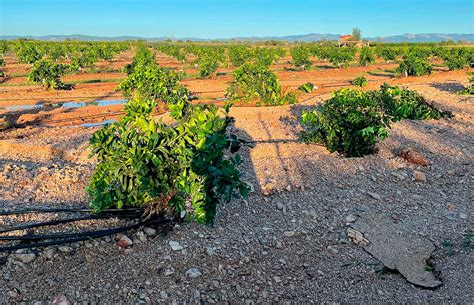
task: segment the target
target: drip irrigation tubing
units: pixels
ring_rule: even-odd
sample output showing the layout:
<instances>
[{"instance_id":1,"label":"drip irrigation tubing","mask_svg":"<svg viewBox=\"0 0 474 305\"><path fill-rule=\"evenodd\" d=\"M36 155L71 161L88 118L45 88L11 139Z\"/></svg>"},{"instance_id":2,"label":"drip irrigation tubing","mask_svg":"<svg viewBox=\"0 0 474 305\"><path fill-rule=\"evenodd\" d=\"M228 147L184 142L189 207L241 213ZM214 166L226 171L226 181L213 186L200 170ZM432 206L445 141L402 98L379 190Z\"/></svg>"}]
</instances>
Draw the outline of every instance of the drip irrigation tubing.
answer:
<instances>
[{"instance_id":1,"label":"drip irrigation tubing","mask_svg":"<svg viewBox=\"0 0 474 305\"><path fill-rule=\"evenodd\" d=\"M72 243L107 236L137 228L143 225L160 225L173 222L172 220L162 217L157 219L142 221L137 222L137 223L115 228L109 229L100 230L83 232L53 235L43 235L43 239L53 236L59 239L61 235L63 239L57 240L36 242L36 243L21 244L10 246L0 247L0 253L5 252L9 252L21 249L27 249ZM38 234L36 237L40 237Z\"/></svg>"},{"instance_id":2,"label":"drip irrigation tubing","mask_svg":"<svg viewBox=\"0 0 474 305\"><path fill-rule=\"evenodd\" d=\"M77 208L28 208L26 209L16 209L0 211L0 216L17 215L35 213L58 213L62 212L73 213L90 213L95 212L91 209ZM128 208L126 209L108 209L103 211L104 214L111 213L122 213L134 211L132 212L138 212L142 210L138 208Z\"/></svg>"}]
</instances>

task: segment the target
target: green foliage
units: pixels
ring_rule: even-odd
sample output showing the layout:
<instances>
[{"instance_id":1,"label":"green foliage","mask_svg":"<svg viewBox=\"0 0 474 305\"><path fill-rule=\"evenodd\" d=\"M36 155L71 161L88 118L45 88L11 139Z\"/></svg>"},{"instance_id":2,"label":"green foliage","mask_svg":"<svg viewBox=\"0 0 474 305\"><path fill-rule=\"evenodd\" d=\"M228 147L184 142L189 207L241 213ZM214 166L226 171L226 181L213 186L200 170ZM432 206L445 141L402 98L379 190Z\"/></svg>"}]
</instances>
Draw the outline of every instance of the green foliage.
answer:
<instances>
[{"instance_id":1,"label":"green foliage","mask_svg":"<svg viewBox=\"0 0 474 305\"><path fill-rule=\"evenodd\" d=\"M244 46L232 46L228 48L228 54L231 64L236 67L239 67L252 58L252 51L248 48Z\"/></svg>"},{"instance_id":2,"label":"green foliage","mask_svg":"<svg viewBox=\"0 0 474 305\"><path fill-rule=\"evenodd\" d=\"M148 48L143 45L139 45L136 50L136 53L133 59L132 58L132 63L126 65L124 69L124 70L127 74L131 74L144 68L157 66L156 62L155 53L151 52Z\"/></svg>"},{"instance_id":3,"label":"green foliage","mask_svg":"<svg viewBox=\"0 0 474 305\"><path fill-rule=\"evenodd\" d=\"M362 39L361 30L357 27L356 27L352 29L352 40L355 41L361 41Z\"/></svg>"},{"instance_id":4,"label":"green foliage","mask_svg":"<svg viewBox=\"0 0 474 305\"><path fill-rule=\"evenodd\" d=\"M219 66L219 59L215 57L211 54L207 54L205 55L199 59L199 77L202 78L210 77L216 71Z\"/></svg>"},{"instance_id":5,"label":"green foliage","mask_svg":"<svg viewBox=\"0 0 474 305\"><path fill-rule=\"evenodd\" d=\"M225 116L220 116L217 106L191 105L180 92L185 90L177 88L178 84L168 79L177 80L177 76L173 77L162 73L155 77L156 84L149 86L160 101L167 101L171 116L176 122L172 124L166 124L161 121L155 122L151 114L157 104L155 99L144 99L139 96L127 103L125 107L126 114L119 122L105 126L94 134L90 141L93 154L97 156L98 163L87 190L92 208L98 212L108 208L132 206L144 207L148 214L164 212L179 216L182 210L188 210L196 221L203 223L212 223L216 212L217 204L239 195L246 196L249 190L248 185L242 181L238 167L242 162L240 155L234 155L245 142L226 132L233 119L228 116L229 107L226 107ZM141 96L152 96L149 92ZM162 81L159 76L168 78Z\"/></svg>"},{"instance_id":6,"label":"green foliage","mask_svg":"<svg viewBox=\"0 0 474 305\"><path fill-rule=\"evenodd\" d=\"M363 47L361 50L359 60L359 64L363 66L367 66L370 64L375 62L375 56L373 50L369 47Z\"/></svg>"},{"instance_id":7,"label":"green foliage","mask_svg":"<svg viewBox=\"0 0 474 305\"><path fill-rule=\"evenodd\" d=\"M27 45L26 46L22 46L17 52L17 56L20 62L25 63L32 64L41 59L42 58L42 54L35 48L31 46Z\"/></svg>"},{"instance_id":8,"label":"green foliage","mask_svg":"<svg viewBox=\"0 0 474 305\"><path fill-rule=\"evenodd\" d=\"M292 63L294 66L303 70L310 70L312 65L312 63L310 59L309 60L310 53L310 49L304 46L299 46L297 47L292 47L290 51L292 59Z\"/></svg>"},{"instance_id":9,"label":"green foliage","mask_svg":"<svg viewBox=\"0 0 474 305\"><path fill-rule=\"evenodd\" d=\"M401 50L400 49L396 47L386 46L378 46L374 49L378 57L383 59L388 63L397 59L397 57L401 54Z\"/></svg>"},{"instance_id":10,"label":"green foliage","mask_svg":"<svg viewBox=\"0 0 474 305\"><path fill-rule=\"evenodd\" d=\"M329 50L328 58L330 62L334 65L339 68L343 66L347 68L349 66L350 62L354 61L355 56L356 52L356 49L352 47L343 47L339 48L333 48Z\"/></svg>"},{"instance_id":11,"label":"green foliage","mask_svg":"<svg viewBox=\"0 0 474 305\"><path fill-rule=\"evenodd\" d=\"M397 72L406 76L420 76L424 75L431 74L432 70L432 66L429 62L428 59L422 56L418 56L414 54L409 54L404 57L403 61L400 65L396 70Z\"/></svg>"},{"instance_id":12,"label":"green foliage","mask_svg":"<svg viewBox=\"0 0 474 305\"><path fill-rule=\"evenodd\" d=\"M285 55L285 50L281 48L262 48L261 47L253 49L253 52L254 62L261 65L269 66L278 62L279 59Z\"/></svg>"},{"instance_id":13,"label":"green foliage","mask_svg":"<svg viewBox=\"0 0 474 305\"><path fill-rule=\"evenodd\" d=\"M425 120L432 119L439 119L442 117L450 117L453 115L448 111L441 111L427 102L425 98L417 92L412 90L404 89L397 87L392 87L385 83L381 87L379 95L380 102L387 114L391 116L395 122L404 119Z\"/></svg>"},{"instance_id":14,"label":"green foliage","mask_svg":"<svg viewBox=\"0 0 474 305\"><path fill-rule=\"evenodd\" d=\"M28 80L32 82L41 84L44 87L48 89L62 89L66 86L61 82L60 77L66 73L67 69L66 65L58 64L54 63L48 60L40 60L35 62L27 77Z\"/></svg>"},{"instance_id":15,"label":"green foliage","mask_svg":"<svg viewBox=\"0 0 474 305\"><path fill-rule=\"evenodd\" d=\"M469 86L462 90L456 93L459 95L473 95L474 93L474 73L470 72L472 73L468 73L469 77Z\"/></svg>"},{"instance_id":16,"label":"green foliage","mask_svg":"<svg viewBox=\"0 0 474 305\"><path fill-rule=\"evenodd\" d=\"M469 66L469 62L471 54L470 53L469 49L465 48L451 48L453 49L448 49L443 52L440 54L443 59L449 70L459 70Z\"/></svg>"},{"instance_id":17,"label":"green foliage","mask_svg":"<svg viewBox=\"0 0 474 305\"><path fill-rule=\"evenodd\" d=\"M302 139L307 142L316 142L325 145L330 152L336 151L350 157L357 157L372 153L377 142L387 137L391 122L403 119L414 119L418 120L435 119L452 116L451 112L438 110L415 91L406 90L384 84L379 91L369 91L365 92L360 90L342 89L334 93L332 98L312 111L304 111L302 117L302 124L304 128Z\"/></svg>"},{"instance_id":18,"label":"green foliage","mask_svg":"<svg viewBox=\"0 0 474 305\"><path fill-rule=\"evenodd\" d=\"M302 134L303 140L307 142L315 142L323 144L331 152L336 151L344 155L351 157L359 157L374 152L377 142L386 138L390 127L390 118L385 113L382 107L378 104L376 99L372 98L372 93L359 91L348 89L342 89L335 92L332 98L312 111L304 111L302 115L302 124L305 129Z\"/></svg>"},{"instance_id":19,"label":"green foliage","mask_svg":"<svg viewBox=\"0 0 474 305\"><path fill-rule=\"evenodd\" d=\"M355 86L364 87L368 85L368 81L366 77L362 76L360 76L356 78L350 83Z\"/></svg>"},{"instance_id":20,"label":"green foliage","mask_svg":"<svg viewBox=\"0 0 474 305\"><path fill-rule=\"evenodd\" d=\"M304 84L297 88L300 89L298 90L308 93L314 92L312 91L314 90L316 86L312 83L310 82L308 82Z\"/></svg>"},{"instance_id":21,"label":"green foliage","mask_svg":"<svg viewBox=\"0 0 474 305\"><path fill-rule=\"evenodd\" d=\"M226 95L234 99L253 100L258 100L257 105L281 105L289 103L291 104L296 102L296 96L292 94L283 95L281 88L276 75L265 65L257 63L245 63L234 71L234 78L227 89Z\"/></svg>"}]
</instances>

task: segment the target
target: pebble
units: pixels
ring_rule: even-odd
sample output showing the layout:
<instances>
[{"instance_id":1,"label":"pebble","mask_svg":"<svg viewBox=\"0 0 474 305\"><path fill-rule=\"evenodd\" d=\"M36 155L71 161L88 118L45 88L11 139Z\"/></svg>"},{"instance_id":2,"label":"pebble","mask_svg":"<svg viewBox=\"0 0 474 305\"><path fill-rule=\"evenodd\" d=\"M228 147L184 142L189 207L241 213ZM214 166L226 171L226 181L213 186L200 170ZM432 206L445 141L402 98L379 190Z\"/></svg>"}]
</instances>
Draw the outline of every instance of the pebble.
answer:
<instances>
[{"instance_id":1,"label":"pebble","mask_svg":"<svg viewBox=\"0 0 474 305\"><path fill-rule=\"evenodd\" d=\"M356 221L357 220L355 216L351 214L347 215L345 218L346 222L347 222L351 223Z\"/></svg>"},{"instance_id":2,"label":"pebble","mask_svg":"<svg viewBox=\"0 0 474 305\"><path fill-rule=\"evenodd\" d=\"M69 246L59 246L58 249L61 252L65 253L69 253L73 251L73 248Z\"/></svg>"},{"instance_id":3,"label":"pebble","mask_svg":"<svg viewBox=\"0 0 474 305\"><path fill-rule=\"evenodd\" d=\"M174 241L169 241L169 245L173 251L180 251L184 249L185 248L178 243L180 242Z\"/></svg>"},{"instance_id":4,"label":"pebble","mask_svg":"<svg viewBox=\"0 0 474 305\"><path fill-rule=\"evenodd\" d=\"M215 248L213 247L207 247L206 249L206 253L210 256L214 255L215 253Z\"/></svg>"},{"instance_id":5,"label":"pebble","mask_svg":"<svg viewBox=\"0 0 474 305\"><path fill-rule=\"evenodd\" d=\"M413 177L414 181L423 182L427 182L427 180L426 176L423 172L417 171L415 170L413 173Z\"/></svg>"},{"instance_id":6,"label":"pebble","mask_svg":"<svg viewBox=\"0 0 474 305\"><path fill-rule=\"evenodd\" d=\"M188 269L185 274L187 276L185 277L192 278L197 278L201 276L202 274L199 270L199 269L193 267L193 268Z\"/></svg>"},{"instance_id":7,"label":"pebble","mask_svg":"<svg viewBox=\"0 0 474 305\"><path fill-rule=\"evenodd\" d=\"M51 304L54 305L70 305L71 303L68 299L64 294L59 294L59 295L55 297Z\"/></svg>"},{"instance_id":8,"label":"pebble","mask_svg":"<svg viewBox=\"0 0 474 305\"><path fill-rule=\"evenodd\" d=\"M294 231L288 231L284 232L284 235L287 237L292 237L296 235L296 232Z\"/></svg>"},{"instance_id":9,"label":"pebble","mask_svg":"<svg viewBox=\"0 0 474 305\"><path fill-rule=\"evenodd\" d=\"M142 232L144 231L139 231L138 233L137 231L137 235L136 233L138 239L142 242L143 242L143 243L147 241L147 238L146 233Z\"/></svg>"},{"instance_id":10,"label":"pebble","mask_svg":"<svg viewBox=\"0 0 474 305\"><path fill-rule=\"evenodd\" d=\"M461 212L459 214L459 218L463 219L467 219L468 217L469 216L465 213Z\"/></svg>"},{"instance_id":11,"label":"pebble","mask_svg":"<svg viewBox=\"0 0 474 305\"><path fill-rule=\"evenodd\" d=\"M371 197L378 200L381 200L381 196L379 194L368 191L367 194Z\"/></svg>"},{"instance_id":12,"label":"pebble","mask_svg":"<svg viewBox=\"0 0 474 305\"><path fill-rule=\"evenodd\" d=\"M133 241L127 236L126 235L122 235L119 239L117 243L119 247L123 248L124 249L133 245Z\"/></svg>"},{"instance_id":13,"label":"pebble","mask_svg":"<svg viewBox=\"0 0 474 305\"><path fill-rule=\"evenodd\" d=\"M156 236L156 230L153 228L147 227L146 226L143 230L148 237L152 237Z\"/></svg>"},{"instance_id":14,"label":"pebble","mask_svg":"<svg viewBox=\"0 0 474 305\"><path fill-rule=\"evenodd\" d=\"M23 263L27 264L32 262L36 259L36 255L33 253L27 253L23 254L15 254L15 258L16 258Z\"/></svg>"},{"instance_id":15,"label":"pebble","mask_svg":"<svg viewBox=\"0 0 474 305\"><path fill-rule=\"evenodd\" d=\"M160 293L160 297L163 299L167 299L168 297L168 293L167 295L166 291L161 291Z\"/></svg>"}]
</instances>

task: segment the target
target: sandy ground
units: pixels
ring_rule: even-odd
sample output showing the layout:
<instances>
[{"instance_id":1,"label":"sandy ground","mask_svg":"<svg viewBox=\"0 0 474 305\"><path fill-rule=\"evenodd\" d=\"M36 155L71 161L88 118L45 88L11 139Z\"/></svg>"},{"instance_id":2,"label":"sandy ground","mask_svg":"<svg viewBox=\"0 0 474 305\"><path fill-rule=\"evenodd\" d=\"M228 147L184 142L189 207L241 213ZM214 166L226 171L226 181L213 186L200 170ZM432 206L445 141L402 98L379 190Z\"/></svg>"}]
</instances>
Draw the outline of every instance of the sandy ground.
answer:
<instances>
[{"instance_id":1,"label":"sandy ground","mask_svg":"<svg viewBox=\"0 0 474 305\"><path fill-rule=\"evenodd\" d=\"M237 107L230 113L236 118L235 129L241 136L256 141L255 148L243 151L245 179L255 187L247 200L235 200L220 207L214 228L187 222L176 226L170 233L147 237L147 241L140 241L137 230L126 234L135 241L133 246L124 251L112 239L102 239L74 245L50 255L38 254L32 262L23 263L10 257L1 265L0 290L1 299L10 302L50 302L61 293L71 302L245 303L401 302L471 303L474 296L472 237L474 211L472 205L474 122L473 98L455 95L455 91L467 82L465 71L440 72L428 77L392 79L390 83L402 83L418 91L440 108L453 111L455 118L448 120L404 121L394 124L389 138L380 144L378 153L362 158L347 159L327 152L324 147L298 143L299 115L302 109L319 103L330 97L327 92L300 97L305 101L297 105L265 108ZM88 157L87 140L97 128L52 126L37 125L0 132L0 206L82 206L88 204L84 189L96 162ZM391 272L361 247L352 243L347 236L347 230L353 220L371 218L379 214L392 220L414 235L426 238L436 246L430 265L444 284L436 289L424 289L409 283L398 272ZM355 77L345 70L302 72L280 72L289 76L284 81L297 83L313 80L317 83L346 81ZM421 153L429 160L429 167L412 164L397 156L398 150L409 147ZM225 83L217 77L209 81L190 80L184 81L196 91L217 90ZM36 220L28 217L16 218L0 217L0 226ZM415 170L426 174L426 182L412 181ZM173 252L168 241L177 241L185 249ZM200 275L195 278L189 276L191 267L199 270ZM77 223L70 228L84 227L91 224ZM322 73L329 73L325 81Z\"/></svg>"}]
</instances>

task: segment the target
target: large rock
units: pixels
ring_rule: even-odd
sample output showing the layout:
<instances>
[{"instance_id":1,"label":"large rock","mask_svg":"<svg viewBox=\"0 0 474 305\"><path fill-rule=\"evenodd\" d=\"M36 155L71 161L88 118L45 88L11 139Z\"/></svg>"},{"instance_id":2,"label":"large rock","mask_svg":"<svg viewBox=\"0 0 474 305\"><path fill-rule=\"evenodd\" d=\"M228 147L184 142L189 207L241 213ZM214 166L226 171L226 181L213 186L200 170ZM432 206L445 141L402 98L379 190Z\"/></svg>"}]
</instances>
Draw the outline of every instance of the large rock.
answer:
<instances>
[{"instance_id":1,"label":"large rock","mask_svg":"<svg viewBox=\"0 0 474 305\"><path fill-rule=\"evenodd\" d=\"M431 288L437 287L442 284L429 269L426 262L435 250L434 244L425 238L416 235L404 229L401 222L397 224L392 220L379 215L373 215L369 217L360 219L352 225L352 228L360 233L359 239L363 236L369 243L360 243L364 248L368 252L383 263L387 268L398 271L410 282L416 285ZM355 232L351 232L353 236Z\"/></svg>"}]
</instances>

